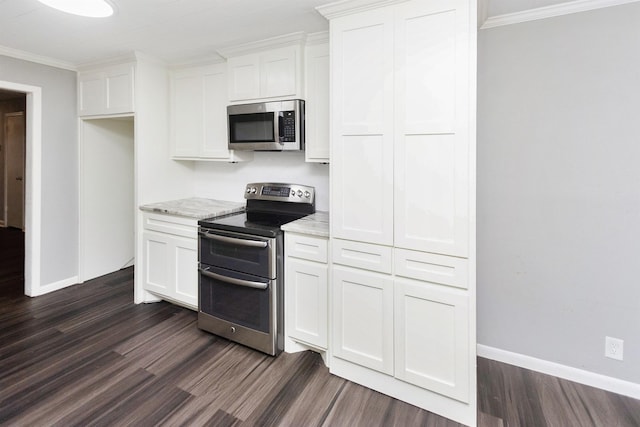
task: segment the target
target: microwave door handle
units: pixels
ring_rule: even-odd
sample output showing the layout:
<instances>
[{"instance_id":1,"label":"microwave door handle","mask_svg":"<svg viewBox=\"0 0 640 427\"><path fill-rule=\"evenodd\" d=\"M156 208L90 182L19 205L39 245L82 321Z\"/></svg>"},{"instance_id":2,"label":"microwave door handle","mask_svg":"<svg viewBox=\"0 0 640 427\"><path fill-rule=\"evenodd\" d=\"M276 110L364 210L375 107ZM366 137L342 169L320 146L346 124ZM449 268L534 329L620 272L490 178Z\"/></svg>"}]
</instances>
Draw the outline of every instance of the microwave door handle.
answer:
<instances>
[{"instance_id":1,"label":"microwave door handle","mask_svg":"<svg viewBox=\"0 0 640 427\"><path fill-rule=\"evenodd\" d=\"M199 232L199 235L204 238L211 240L220 241L226 243L235 244L235 245L251 247L260 248L265 248L268 246L268 242L264 241L247 240L219 235L211 234L204 232Z\"/></svg>"},{"instance_id":2,"label":"microwave door handle","mask_svg":"<svg viewBox=\"0 0 640 427\"><path fill-rule=\"evenodd\" d=\"M199 270L201 274L210 278L231 284L248 287L256 289L264 290L268 288L268 283L250 281L228 277L223 275L208 271L208 267L205 269L200 268Z\"/></svg>"},{"instance_id":3,"label":"microwave door handle","mask_svg":"<svg viewBox=\"0 0 640 427\"><path fill-rule=\"evenodd\" d=\"M278 124L275 128L276 135L275 136L275 142L281 144L279 145L284 145L284 144L281 139L281 135L285 134L284 133L284 117L283 112L278 112L277 117Z\"/></svg>"}]
</instances>

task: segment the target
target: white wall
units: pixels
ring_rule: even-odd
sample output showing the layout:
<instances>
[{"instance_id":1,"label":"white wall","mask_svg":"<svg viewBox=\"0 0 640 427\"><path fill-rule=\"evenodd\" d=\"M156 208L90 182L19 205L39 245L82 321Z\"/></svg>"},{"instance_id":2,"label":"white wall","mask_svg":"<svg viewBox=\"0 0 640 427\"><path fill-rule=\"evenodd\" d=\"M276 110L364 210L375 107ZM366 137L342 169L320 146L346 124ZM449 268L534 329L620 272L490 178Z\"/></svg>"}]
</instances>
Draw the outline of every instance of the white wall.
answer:
<instances>
[{"instance_id":1,"label":"white wall","mask_svg":"<svg viewBox=\"0 0 640 427\"><path fill-rule=\"evenodd\" d=\"M111 119L81 120L80 150L81 156L80 168L81 184L81 236L80 247L81 253L80 278L84 281L121 269L133 263L135 240L134 226L136 213L134 194L134 122L132 117L125 119Z\"/></svg>"},{"instance_id":2,"label":"white wall","mask_svg":"<svg viewBox=\"0 0 640 427\"><path fill-rule=\"evenodd\" d=\"M316 190L316 210L329 210L329 165L325 164L306 163L304 159L304 152L255 152L253 161L238 163L196 162L195 187L195 196L224 200L244 202L244 188L247 183L256 182L279 182L300 184L313 186Z\"/></svg>"},{"instance_id":3,"label":"white wall","mask_svg":"<svg viewBox=\"0 0 640 427\"><path fill-rule=\"evenodd\" d=\"M42 87L42 148L41 187L42 201L41 244L39 249L41 262L40 277L41 285L56 283L77 276L78 244L78 197L76 79L75 72L60 69L0 55L0 80L33 86Z\"/></svg>"},{"instance_id":4,"label":"white wall","mask_svg":"<svg viewBox=\"0 0 640 427\"><path fill-rule=\"evenodd\" d=\"M640 3L631 4L480 31L478 59L478 245L478 340L481 344L640 384L640 36ZM624 339L624 362L604 358L605 335Z\"/></svg>"}]
</instances>

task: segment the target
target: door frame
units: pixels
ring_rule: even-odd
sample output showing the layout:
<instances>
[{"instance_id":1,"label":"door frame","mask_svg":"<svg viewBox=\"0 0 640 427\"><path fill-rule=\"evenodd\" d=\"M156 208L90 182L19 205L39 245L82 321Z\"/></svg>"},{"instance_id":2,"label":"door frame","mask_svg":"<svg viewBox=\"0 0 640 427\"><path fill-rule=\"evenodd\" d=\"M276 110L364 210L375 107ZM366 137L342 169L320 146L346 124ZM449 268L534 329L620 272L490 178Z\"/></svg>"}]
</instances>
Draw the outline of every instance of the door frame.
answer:
<instances>
[{"instance_id":1,"label":"door frame","mask_svg":"<svg viewBox=\"0 0 640 427\"><path fill-rule=\"evenodd\" d=\"M25 287L24 291L27 296L41 295L41 215L41 164L42 132L42 87L27 85L0 80L0 88L26 94L26 127L25 150L25 206L24 211L25 219L24 223L25 229L25 263L24 267Z\"/></svg>"}]
</instances>

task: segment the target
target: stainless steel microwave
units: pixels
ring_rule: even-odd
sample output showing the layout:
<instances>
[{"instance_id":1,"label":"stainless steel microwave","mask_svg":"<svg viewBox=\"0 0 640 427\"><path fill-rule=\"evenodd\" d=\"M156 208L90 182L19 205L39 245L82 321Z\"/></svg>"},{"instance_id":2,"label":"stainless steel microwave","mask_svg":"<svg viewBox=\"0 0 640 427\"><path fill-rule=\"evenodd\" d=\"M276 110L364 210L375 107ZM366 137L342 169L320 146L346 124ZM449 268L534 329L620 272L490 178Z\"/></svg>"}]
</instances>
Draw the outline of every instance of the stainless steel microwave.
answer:
<instances>
[{"instance_id":1,"label":"stainless steel microwave","mask_svg":"<svg viewBox=\"0 0 640 427\"><path fill-rule=\"evenodd\" d=\"M269 151L303 150L305 143L305 100L295 99L294 100L274 101L270 102L232 105L227 107L229 148L234 150Z\"/></svg>"}]
</instances>

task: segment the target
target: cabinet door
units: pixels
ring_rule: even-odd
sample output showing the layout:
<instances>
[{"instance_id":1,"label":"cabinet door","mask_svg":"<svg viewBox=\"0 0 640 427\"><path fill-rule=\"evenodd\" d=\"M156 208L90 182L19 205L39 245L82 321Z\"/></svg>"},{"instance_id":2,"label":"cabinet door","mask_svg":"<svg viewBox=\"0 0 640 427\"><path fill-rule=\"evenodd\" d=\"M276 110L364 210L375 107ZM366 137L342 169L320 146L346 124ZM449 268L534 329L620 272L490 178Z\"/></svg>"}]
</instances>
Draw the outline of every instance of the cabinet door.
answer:
<instances>
[{"instance_id":1,"label":"cabinet door","mask_svg":"<svg viewBox=\"0 0 640 427\"><path fill-rule=\"evenodd\" d=\"M173 258L170 263L174 266L174 274L173 278L174 282L173 295L176 301L180 302L194 309L198 308L198 246L197 239L177 238L173 238L172 253Z\"/></svg>"},{"instance_id":2,"label":"cabinet door","mask_svg":"<svg viewBox=\"0 0 640 427\"><path fill-rule=\"evenodd\" d=\"M332 151L331 224L333 237L389 245L393 242L393 11L388 7L335 19L331 25L332 95Z\"/></svg>"},{"instance_id":3,"label":"cabinet door","mask_svg":"<svg viewBox=\"0 0 640 427\"><path fill-rule=\"evenodd\" d=\"M171 295L172 283L172 240L170 236L151 232L143 232L143 283L145 289L163 295Z\"/></svg>"},{"instance_id":4,"label":"cabinet door","mask_svg":"<svg viewBox=\"0 0 640 427\"><path fill-rule=\"evenodd\" d=\"M134 112L134 64L123 64L108 68L105 72L106 98L106 114L117 114Z\"/></svg>"},{"instance_id":5,"label":"cabinet door","mask_svg":"<svg viewBox=\"0 0 640 427\"><path fill-rule=\"evenodd\" d=\"M306 99L305 103L306 121L305 158L307 162L329 162L329 44L329 43L307 46L305 53L306 87Z\"/></svg>"},{"instance_id":6,"label":"cabinet door","mask_svg":"<svg viewBox=\"0 0 640 427\"><path fill-rule=\"evenodd\" d=\"M230 101L237 101L255 99L260 98L260 63L258 54L253 54L229 58L227 62L228 72L228 96Z\"/></svg>"},{"instance_id":7,"label":"cabinet door","mask_svg":"<svg viewBox=\"0 0 640 427\"><path fill-rule=\"evenodd\" d=\"M260 54L260 98L287 97L295 97L298 93L299 82L297 77L299 72L300 51L300 47L289 47L287 48L275 49Z\"/></svg>"},{"instance_id":8,"label":"cabinet door","mask_svg":"<svg viewBox=\"0 0 640 427\"><path fill-rule=\"evenodd\" d=\"M390 375L393 374L393 282L390 276L343 267L333 266L332 283L333 321L332 330L333 352L334 356Z\"/></svg>"},{"instance_id":9,"label":"cabinet door","mask_svg":"<svg viewBox=\"0 0 640 427\"><path fill-rule=\"evenodd\" d=\"M287 296L286 307L289 335L293 338L323 349L327 348L328 311L327 265L288 257L286 261L285 287Z\"/></svg>"},{"instance_id":10,"label":"cabinet door","mask_svg":"<svg viewBox=\"0 0 640 427\"><path fill-rule=\"evenodd\" d=\"M395 17L395 182L395 246L404 248L464 257L468 256L469 189L470 145L469 85L472 71L469 66L469 19L468 2L461 0L407 2L397 6Z\"/></svg>"},{"instance_id":11,"label":"cabinet door","mask_svg":"<svg viewBox=\"0 0 640 427\"><path fill-rule=\"evenodd\" d=\"M395 377L418 386L464 402L469 402L470 367L475 366L474 360L471 360L469 350L469 314L468 297L464 292L442 286L404 279L395 281Z\"/></svg>"},{"instance_id":12,"label":"cabinet door","mask_svg":"<svg viewBox=\"0 0 640 427\"><path fill-rule=\"evenodd\" d=\"M197 243L197 239L180 237L162 233L143 232L143 277L144 289L150 291L193 309L197 309L198 303Z\"/></svg>"},{"instance_id":13,"label":"cabinet door","mask_svg":"<svg viewBox=\"0 0 640 427\"><path fill-rule=\"evenodd\" d=\"M104 74L100 72L93 73L80 73L78 77L78 112L79 116L97 115L103 113L106 102L105 99L106 95Z\"/></svg>"},{"instance_id":14,"label":"cabinet door","mask_svg":"<svg viewBox=\"0 0 640 427\"><path fill-rule=\"evenodd\" d=\"M204 136L201 149L201 157L214 158L227 159L231 156L231 152L228 148L228 137L227 114L226 110L227 102L227 79L226 68L224 64L207 67L203 70L203 83L204 101L203 106L204 110L203 114L204 118Z\"/></svg>"},{"instance_id":15,"label":"cabinet door","mask_svg":"<svg viewBox=\"0 0 640 427\"><path fill-rule=\"evenodd\" d=\"M203 112L203 76L196 68L173 73L171 80L171 94L172 98L171 109L171 135L173 156L190 158L199 156L203 137L203 125L204 121Z\"/></svg>"}]
</instances>

